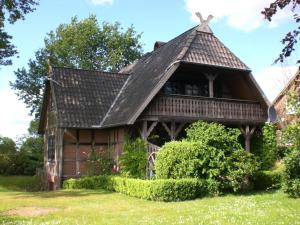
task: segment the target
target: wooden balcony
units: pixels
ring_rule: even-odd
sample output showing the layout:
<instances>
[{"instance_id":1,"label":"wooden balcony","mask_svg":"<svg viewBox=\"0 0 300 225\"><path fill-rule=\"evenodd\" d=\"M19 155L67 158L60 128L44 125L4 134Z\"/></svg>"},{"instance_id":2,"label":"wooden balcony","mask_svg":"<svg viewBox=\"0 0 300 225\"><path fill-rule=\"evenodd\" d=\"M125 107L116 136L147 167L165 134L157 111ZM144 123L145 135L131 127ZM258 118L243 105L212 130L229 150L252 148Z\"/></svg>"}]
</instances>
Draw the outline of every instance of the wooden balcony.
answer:
<instances>
[{"instance_id":1,"label":"wooden balcony","mask_svg":"<svg viewBox=\"0 0 300 225\"><path fill-rule=\"evenodd\" d=\"M219 122L256 124L265 122L267 119L267 110L263 108L259 102L230 99L214 98L190 96L176 95L160 95L153 100L143 113L141 119L158 120L167 120L190 121L200 120L215 121Z\"/></svg>"}]
</instances>

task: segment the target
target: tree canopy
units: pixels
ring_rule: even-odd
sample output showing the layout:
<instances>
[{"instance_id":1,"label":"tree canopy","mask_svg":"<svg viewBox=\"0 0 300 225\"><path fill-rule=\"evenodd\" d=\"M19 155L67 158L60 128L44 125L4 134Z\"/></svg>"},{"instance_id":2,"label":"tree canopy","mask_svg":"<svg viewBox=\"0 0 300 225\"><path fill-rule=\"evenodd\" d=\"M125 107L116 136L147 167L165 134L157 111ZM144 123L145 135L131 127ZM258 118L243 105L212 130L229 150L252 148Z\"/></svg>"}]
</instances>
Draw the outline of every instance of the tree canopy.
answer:
<instances>
[{"instance_id":1,"label":"tree canopy","mask_svg":"<svg viewBox=\"0 0 300 225\"><path fill-rule=\"evenodd\" d=\"M265 8L261 13L264 15L267 20L271 21L273 16L278 12L278 9L282 10L283 9L289 5L292 5L292 10L294 13L294 18L296 23L299 23L300 19L300 17L295 11L296 8L299 7L300 1L298 0L275 0L275 1L271 3L269 7ZM300 26L296 27L293 31L288 32L285 37L281 41L284 46L281 53L280 53L278 57L275 61L275 63L280 62L278 61L283 62L286 58L290 56L291 54L295 49L295 45L298 41L300 32ZM298 60L297 63L300 63L300 60Z\"/></svg>"},{"instance_id":2,"label":"tree canopy","mask_svg":"<svg viewBox=\"0 0 300 225\"><path fill-rule=\"evenodd\" d=\"M115 72L119 70L123 67L131 63L142 55L142 46L140 42L141 34L137 34L132 25L124 31L119 23L110 24L104 21L100 26L94 14L80 21L75 17L72 18L70 24L62 24L54 31L48 33L44 40L45 46L35 52L35 58L28 61L28 70L23 67L15 71L16 81L11 83L12 89L17 90L17 94L31 110L31 114L38 115L40 109L42 98L42 90L45 79L48 72L48 60L54 66L68 67L72 68L96 70Z\"/></svg>"},{"instance_id":3,"label":"tree canopy","mask_svg":"<svg viewBox=\"0 0 300 225\"><path fill-rule=\"evenodd\" d=\"M15 23L16 21L20 19L24 19L24 15L35 10L34 6L38 4L38 0L1 0L0 3L0 66L3 65L10 65L12 62L10 58L16 54L17 54L17 51L15 47L11 42L12 36L7 33L4 29L5 24L5 20L11 24Z\"/></svg>"},{"instance_id":4,"label":"tree canopy","mask_svg":"<svg viewBox=\"0 0 300 225\"><path fill-rule=\"evenodd\" d=\"M15 143L11 138L7 137L1 137L0 135L0 154L11 154L16 152L16 145Z\"/></svg>"}]
</instances>

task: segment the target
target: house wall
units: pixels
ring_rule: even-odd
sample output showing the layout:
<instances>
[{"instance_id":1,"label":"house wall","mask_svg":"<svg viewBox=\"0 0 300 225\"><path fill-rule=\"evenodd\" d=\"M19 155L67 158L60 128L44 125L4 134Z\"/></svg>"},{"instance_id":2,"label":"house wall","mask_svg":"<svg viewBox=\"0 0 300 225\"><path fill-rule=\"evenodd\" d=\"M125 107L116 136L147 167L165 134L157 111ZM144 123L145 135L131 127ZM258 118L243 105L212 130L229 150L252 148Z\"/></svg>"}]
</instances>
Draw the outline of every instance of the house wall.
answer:
<instances>
[{"instance_id":1,"label":"house wall","mask_svg":"<svg viewBox=\"0 0 300 225\"><path fill-rule=\"evenodd\" d=\"M49 104L47 108L46 114L46 117L44 139L44 188L48 190L54 190L61 186L60 179L61 162L62 146L63 142L62 138L62 134L63 130L62 129L57 127L57 114L53 106L52 98L50 96ZM53 136L54 140L54 160L49 160L48 155L48 146L49 148L48 141L50 136Z\"/></svg>"},{"instance_id":2,"label":"house wall","mask_svg":"<svg viewBox=\"0 0 300 225\"><path fill-rule=\"evenodd\" d=\"M98 152L109 152L114 161L114 166L115 170L118 170L119 164L119 158L121 154L124 141L124 128L118 128L114 129L106 129L102 130L88 129L67 129L64 131L63 158L62 179L81 177L80 176L86 175L86 162L90 153L93 149Z\"/></svg>"},{"instance_id":3,"label":"house wall","mask_svg":"<svg viewBox=\"0 0 300 225\"><path fill-rule=\"evenodd\" d=\"M288 96L288 94L289 92L297 90L297 84L296 80L300 79L299 78L299 76L296 76L293 81L289 84L284 92L277 98L273 104L277 114L277 120L281 129L282 128L286 127L289 124L293 122L296 118L292 111L287 108Z\"/></svg>"}]
</instances>

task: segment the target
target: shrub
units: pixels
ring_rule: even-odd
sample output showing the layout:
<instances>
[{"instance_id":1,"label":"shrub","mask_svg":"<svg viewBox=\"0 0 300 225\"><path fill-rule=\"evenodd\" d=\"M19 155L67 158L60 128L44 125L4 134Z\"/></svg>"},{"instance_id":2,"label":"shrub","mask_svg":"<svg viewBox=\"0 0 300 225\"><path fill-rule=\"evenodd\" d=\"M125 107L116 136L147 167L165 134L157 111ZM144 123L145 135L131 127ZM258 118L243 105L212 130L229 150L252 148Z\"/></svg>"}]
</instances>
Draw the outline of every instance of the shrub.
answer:
<instances>
[{"instance_id":1,"label":"shrub","mask_svg":"<svg viewBox=\"0 0 300 225\"><path fill-rule=\"evenodd\" d=\"M134 139L136 140L131 140L127 137L126 140L124 144L122 156L121 155L120 161L122 174L124 174L127 176L135 178L143 178L146 176L147 154L147 150L145 141L140 138Z\"/></svg>"},{"instance_id":2,"label":"shrub","mask_svg":"<svg viewBox=\"0 0 300 225\"><path fill-rule=\"evenodd\" d=\"M86 162L87 171L87 175L89 176L104 175L108 175L112 173L113 161L110 156L109 151L103 152L97 152L96 150L92 149L91 153L88 155L87 164Z\"/></svg>"},{"instance_id":3,"label":"shrub","mask_svg":"<svg viewBox=\"0 0 300 225\"><path fill-rule=\"evenodd\" d=\"M262 165L261 163L262 169L270 169L274 164L277 159L278 152L277 148L276 135L276 129L275 124L271 123L266 123L263 128L263 143L261 157Z\"/></svg>"},{"instance_id":4,"label":"shrub","mask_svg":"<svg viewBox=\"0 0 300 225\"><path fill-rule=\"evenodd\" d=\"M113 176L92 176L90 177L83 177L79 179L69 179L63 182L63 188L66 189L98 189L113 190L112 177Z\"/></svg>"},{"instance_id":5,"label":"shrub","mask_svg":"<svg viewBox=\"0 0 300 225\"><path fill-rule=\"evenodd\" d=\"M155 165L156 173L156 178L163 179L173 178L174 179L188 178L209 179L210 194L215 195L221 193L223 189L233 189L233 191L243 191L251 188L251 177L258 171L258 164L253 155L243 150L234 151L231 155L226 157L223 152L213 147L197 142L189 142L185 141L175 141L165 144L158 153Z\"/></svg>"},{"instance_id":6,"label":"shrub","mask_svg":"<svg viewBox=\"0 0 300 225\"><path fill-rule=\"evenodd\" d=\"M241 191L246 191L252 189L251 179L258 170L259 169L259 165L252 154L243 150L238 150L233 152L228 161L228 169L227 178L229 181L229 187L233 187L232 188L234 192Z\"/></svg>"},{"instance_id":7,"label":"shrub","mask_svg":"<svg viewBox=\"0 0 300 225\"><path fill-rule=\"evenodd\" d=\"M187 137L187 141L193 141L200 142L209 146L214 147L221 151L226 155L227 153L231 154L234 150L243 149L238 139L240 135L240 130L233 128L227 128L223 125L216 123L209 123L200 121L192 124L186 129Z\"/></svg>"},{"instance_id":8,"label":"shrub","mask_svg":"<svg viewBox=\"0 0 300 225\"><path fill-rule=\"evenodd\" d=\"M166 179L171 178L175 179L186 178L211 179L216 179L221 176L223 176L226 169L226 159L224 153L215 148L216 147L209 146L200 142L191 142L185 140L181 141L173 141L165 144L160 150L157 155L155 163L156 178L161 179Z\"/></svg>"},{"instance_id":9,"label":"shrub","mask_svg":"<svg viewBox=\"0 0 300 225\"><path fill-rule=\"evenodd\" d=\"M282 175L282 171L280 170L276 170L272 171L261 171L257 172L253 178L254 189L257 190L261 190L278 189L281 187Z\"/></svg>"},{"instance_id":10,"label":"shrub","mask_svg":"<svg viewBox=\"0 0 300 225\"><path fill-rule=\"evenodd\" d=\"M176 180L172 179L150 180L145 180L112 176L96 176L94 177L86 177L78 179L71 179L64 181L63 187L66 189L79 189L83 188L88 189L104 189L119 192L131 196L149 200L160 201L181 201L185 200L192 199L203 196L207 194L206 182L201 180L195 179L180 179Z\"/></svg>"},{"instance_id":11,"label":"shrub","mask_svg":"<svg viewBox=\"0 0 300 225\"><path fill-rule=\"evenodd\" d=\"M295 149L284 158L284 162L285 166L283 172L283 188L284 192L288 194L291 197L300 197L300 151L297 149Z\"/></svg>"}]
</instances>

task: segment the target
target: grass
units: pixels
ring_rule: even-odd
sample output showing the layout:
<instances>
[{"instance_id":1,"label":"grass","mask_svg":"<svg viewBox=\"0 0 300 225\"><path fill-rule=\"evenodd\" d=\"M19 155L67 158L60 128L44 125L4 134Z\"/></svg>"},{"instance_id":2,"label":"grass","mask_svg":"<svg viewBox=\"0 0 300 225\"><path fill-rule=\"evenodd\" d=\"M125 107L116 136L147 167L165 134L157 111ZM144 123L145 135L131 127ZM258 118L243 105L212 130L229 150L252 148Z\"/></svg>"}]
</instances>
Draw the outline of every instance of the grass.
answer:
<instances>
[{"instance_id":1,"label":"grass","mask_svg":"<svg viewBox=\"0 0 300 225\"><path fill-rule=\"evenodd\" d=\"M171 203L157 202L153 202L130 197L116 193L110 193L105 191L79 190L47 192L29 192L21 191L19 187L24 187L24 182L34 178L14 177L0 177L0 224L89 224L184 224L300 224L300 199L292 199L288 197L280 191L264 193L257 193L249 195L227 195L219 197L198 199L191 201ZM8 216L4 215L5 211L20 207L54 207L59 209L59 211L46 215L38 217L32 217Z\"/></svg>"}]
</instances>

